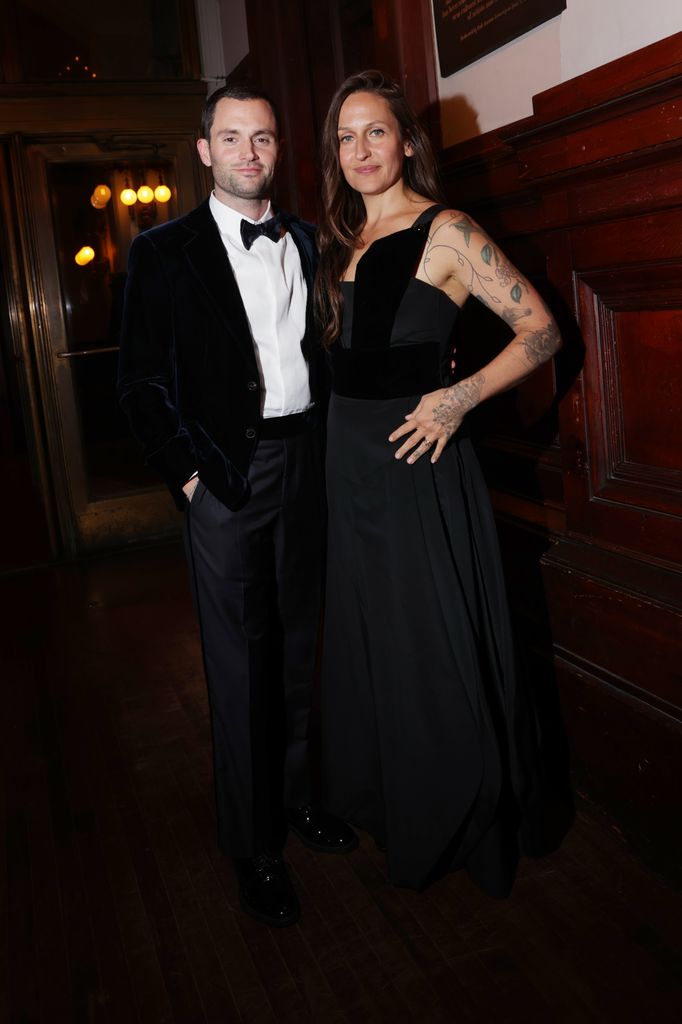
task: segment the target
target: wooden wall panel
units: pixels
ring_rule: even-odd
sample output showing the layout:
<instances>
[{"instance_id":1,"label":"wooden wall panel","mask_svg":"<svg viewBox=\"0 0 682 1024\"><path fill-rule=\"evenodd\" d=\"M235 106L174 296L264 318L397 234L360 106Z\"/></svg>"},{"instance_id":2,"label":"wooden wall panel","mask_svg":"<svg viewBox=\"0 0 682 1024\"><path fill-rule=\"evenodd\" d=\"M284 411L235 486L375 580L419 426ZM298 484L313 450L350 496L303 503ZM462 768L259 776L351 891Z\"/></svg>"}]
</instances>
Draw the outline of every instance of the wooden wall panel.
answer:
<instances>
[{"instance_id":1,"label":"wooden wall panel","mask_svg":"<svg viewBox=\"0 0 682 1024\"><path fill-rule=\"evenodd\" d=\"M574 783L578 794L606 812L612 828L624 835L637 852L656 870L678 884L682 881L682 871L679 854L682 847L682 803L679 784L681 729L679 722L652 708L648 701L632 697L603 677L591 674L587 667L564 660L559 654L555 662L560 690L563 719L569 739Z\"/></svg>"},{"instance_id":2,"label":"wooden wall panel","mask_svg":"<svg viewBox=\"0 0 682 1024\"><path fill-rule=\"evenodd\" d=\"M559 318L565 342L552 374L492 403L479 420L482 458L501 523L513 606L522 619L526 647L541 661L553 659L577 782L661 869L674 873L671 841L678 839L682 807L677 784L682 768L682 432L679 427L682 381L682 33L535 97L535 116L445 152L443 166L451 202L479 219L538 285ZM503 339L478 316L463 324L461 349L494 350Z\"/></svg>"},{"instance_id":3,"label":"wooden wall panel","mask_svg":"<svg viewBox=\"0 0 682 1024\"><path fill-rule=\"evenodd\" d=\"M572 662L589 669L592 674L608 680L610 686L633 696L682 723L682 693L680 689L680 666L682 662L682 610L668 603L663 595L651 596L634 587L633 581L606 575L604 564L600 563L599 568L603 576L596 576L597 562L588 562L568 544L560 543L543 560L543 571L548 599L549 618L555 650L565 662Z\"/></svg>"},{"instance_id":4,"label":"wooden wall panel","mask_svg":"<svg viewBox=\"0 0 682 1024\"><path fill-rule=\"evenodd\" d=\"M317 205L316 117L314 79L309 62L309 32L315 32L317 22L308 16L308 0L258 0L247 5L247 20L252 64L255 80L271 95L278 106L285 145L283 152L283 164L278 173L276 184L276 199L279 205L312 220L316 219ZM320 52L320 63L333 66L332 36L328 33L325 47Z\"/></svg>"},{"instance_id":5,"label":"wooden wall panel","mask_svg":"<svg viewBox=\"0 0 682 1024\"><path fill-rule=\"evenodd\" d=\"M679 346L682 335L682 262L641 262L635 267L617 270L609 266L587 274L576 271L578 310L586 346L584 390L590 465L589 494L583 499L583 526L595 538L660 559L680 561L680 515L682 511L682 441L680 432L672 429L679 414L680 372ZM617 229L609 234L617 246L621 233Z\"/></svg>"}]
</instances>

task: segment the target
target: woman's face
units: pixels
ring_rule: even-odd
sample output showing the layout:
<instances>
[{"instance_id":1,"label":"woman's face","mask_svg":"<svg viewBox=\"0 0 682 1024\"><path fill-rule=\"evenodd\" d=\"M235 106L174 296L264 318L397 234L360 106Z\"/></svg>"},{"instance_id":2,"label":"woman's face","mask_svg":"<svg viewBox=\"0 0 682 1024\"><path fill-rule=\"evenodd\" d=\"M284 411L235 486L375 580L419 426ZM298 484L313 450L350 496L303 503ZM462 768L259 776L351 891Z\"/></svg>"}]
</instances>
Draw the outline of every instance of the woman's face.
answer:
<instances>
[{"instance_id":1,"label":"woman's face","mask_svg":"<svg viewBox=\"0 0 682 1024\"><path fill-rule=\"evenodd\" d=\"M411 144L402 140L399 125L386 99L372 92L355 92L347 98L340 109L338 127L338 138L340 166L349 185L364 196L380 195L402 181L402 170L405 157L412 154Z\"/></svg>"}]
</instances>

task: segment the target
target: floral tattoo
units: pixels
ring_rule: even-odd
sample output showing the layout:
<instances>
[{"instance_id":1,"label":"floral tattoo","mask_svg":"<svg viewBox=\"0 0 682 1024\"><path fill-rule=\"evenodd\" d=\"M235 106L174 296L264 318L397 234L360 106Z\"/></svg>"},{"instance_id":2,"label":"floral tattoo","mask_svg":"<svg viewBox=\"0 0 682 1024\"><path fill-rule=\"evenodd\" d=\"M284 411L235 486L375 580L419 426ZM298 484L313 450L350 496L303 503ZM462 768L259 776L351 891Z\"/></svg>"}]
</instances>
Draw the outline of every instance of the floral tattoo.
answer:
<instances>
[{"instance_id":1,"label":"floral tattoo","mask_svg":"<svg viewBox=\"0 0 682 1024\"><path fill-rule=\"evenodd\" d=\"M476 406L480 400L481 391L485 381L484 373L479 372L445 390L442 400L434 409L432 414L434 422L444 427L450 437L458 429L466 413Z\"/></svg>"},{"instance_id":2,"label":"floral tattoo","mask_svg":"<svg viewBox=\"0 0 682 1024\"><path fill-rule=\"evenodd\" d=\"M508 326L518 334L527 361L534 367L547 360L560 346L560 334L546 306L548 322L546 327L523 334L521 321L532 315L532 309L521 304L528 291L528 284L522 276L481 230L465 214L459 214L437 227L429 236L424 257L424 271L430 283L436 283L430 275L428 265L436 248L447 248L454 252L458 263L468 276L467 290L501 318ZM475 236L481 236L483 243L479 250L480 259L490 273L484 272L475 266L467 252L472 250ZM492 292L490 287L495 279L507 292L507 302Z\"/></svg>"}]
</instances>

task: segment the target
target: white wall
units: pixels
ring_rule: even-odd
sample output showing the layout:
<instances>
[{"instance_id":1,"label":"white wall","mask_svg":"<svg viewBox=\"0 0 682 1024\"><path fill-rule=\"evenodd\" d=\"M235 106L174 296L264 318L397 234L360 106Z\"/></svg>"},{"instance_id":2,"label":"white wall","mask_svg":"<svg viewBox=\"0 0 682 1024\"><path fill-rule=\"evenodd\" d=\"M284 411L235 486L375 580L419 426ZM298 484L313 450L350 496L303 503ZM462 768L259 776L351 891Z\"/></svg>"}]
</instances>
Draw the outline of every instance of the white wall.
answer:
<instances>
[{"instance_id":1,"label":"white wall","mask_svg":"<svg viewBox=\"0 0 682 1024\"><path fill-rule=\"evenodd\" d=\"M682 0L567 0L566 10L560 15L447 78L438 78L444 147L505 125L532 114L533 95L665 37L682 30Z\"/></svg>"}]
</instances>

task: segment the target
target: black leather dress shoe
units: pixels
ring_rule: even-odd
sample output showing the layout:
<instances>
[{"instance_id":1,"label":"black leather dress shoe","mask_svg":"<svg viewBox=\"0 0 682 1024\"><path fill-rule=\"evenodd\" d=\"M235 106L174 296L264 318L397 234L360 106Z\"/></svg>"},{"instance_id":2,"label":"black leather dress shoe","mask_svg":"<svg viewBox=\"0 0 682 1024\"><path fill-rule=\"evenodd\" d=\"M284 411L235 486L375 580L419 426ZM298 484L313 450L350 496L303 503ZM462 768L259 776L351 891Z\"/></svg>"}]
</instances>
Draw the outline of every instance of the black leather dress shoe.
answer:
<instances>
[{"instance_id":1,"label":"black leather dress shoe","mask_svg":"<svg viewBox=\"0 0 682 1024\"><path fill-rule=\"evenodd\" d=\"M266 853L254 857L233 859L240 886L240 904L243 910L257 920L270 926L281 927L292 925L298 918L300 914L299 902L288 875L286 867L282 858Z\"/></svg>"},{"instance_id":2,"label":"black leather dress shoe","mask_svg":"<svg viewBox=\"0 0 682 1024\"><path fill-rule=\"evenodd\" d=\"M352 829L340 819L326 812L307 806L290 809L286 812L290 827L299 837L305 845L320 852L339 853L347 853L358 847L358 838Z\"/></svg>"}]
</instances>

